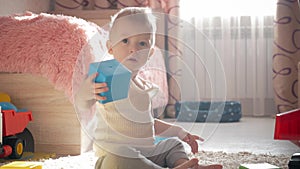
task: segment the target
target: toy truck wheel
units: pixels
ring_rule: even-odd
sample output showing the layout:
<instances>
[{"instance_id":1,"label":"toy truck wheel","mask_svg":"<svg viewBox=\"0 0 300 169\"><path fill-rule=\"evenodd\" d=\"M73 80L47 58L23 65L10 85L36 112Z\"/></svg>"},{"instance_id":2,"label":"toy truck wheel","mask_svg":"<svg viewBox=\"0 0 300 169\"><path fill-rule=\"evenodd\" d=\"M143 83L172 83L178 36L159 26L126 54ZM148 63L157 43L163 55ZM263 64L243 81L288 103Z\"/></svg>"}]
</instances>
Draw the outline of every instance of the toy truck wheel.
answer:
<instances>
[{"instance_id":1,"label":"toy truck wheel","mask_svg":"<svg viewBox=\"0 0 300 169\"><path fill-rule=\"evenodd\" d=\"M34 139L31 132L26 128L25 128L23 132L16 135L17 137L18 138L24 141L24 152L34 152Z\"/></svg>"},{"instance_id":2,"label":"toy truck wheel","mask_svg":"<svg viewBox=\"0 0 300 169\"><path fill-rule=\"evenodd\" d=\"M12 148L12 154L8 157L14 159L18 159L22 157L24 150L24 145L22 140L18 138L12 138L14 139L9 139L7 142L7 144L11 146Z\"/></svg>"}]
</instances>

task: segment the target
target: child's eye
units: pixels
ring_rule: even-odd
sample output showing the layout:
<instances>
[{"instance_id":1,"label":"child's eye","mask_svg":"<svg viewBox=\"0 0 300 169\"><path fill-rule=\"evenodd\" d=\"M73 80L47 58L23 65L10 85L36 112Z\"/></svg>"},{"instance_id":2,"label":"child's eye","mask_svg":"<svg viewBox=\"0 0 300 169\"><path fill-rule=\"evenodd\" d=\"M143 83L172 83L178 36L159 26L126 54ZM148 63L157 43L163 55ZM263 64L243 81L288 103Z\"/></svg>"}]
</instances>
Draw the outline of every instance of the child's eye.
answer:
<instances>
[{"instance_id":1,"label":"child's eye","mask_svg":"<svg viewBox=\"0 0 300 169\"><path fill-rule=\"evenodd\" d=\"M139 42L139 45L143 47L146 47L147 45L147 43L145 42Z\"/></svg>"},{"instance_id":2,"label":"child's eye","mask_svg":"<svg viewBox=\"0 0 300 169\"><path fill-rule=\"evenodd\" d=\"M128 39L123 39L122 42L123 43L127 44L128 43Z\"/></svg>"}]
</instances>

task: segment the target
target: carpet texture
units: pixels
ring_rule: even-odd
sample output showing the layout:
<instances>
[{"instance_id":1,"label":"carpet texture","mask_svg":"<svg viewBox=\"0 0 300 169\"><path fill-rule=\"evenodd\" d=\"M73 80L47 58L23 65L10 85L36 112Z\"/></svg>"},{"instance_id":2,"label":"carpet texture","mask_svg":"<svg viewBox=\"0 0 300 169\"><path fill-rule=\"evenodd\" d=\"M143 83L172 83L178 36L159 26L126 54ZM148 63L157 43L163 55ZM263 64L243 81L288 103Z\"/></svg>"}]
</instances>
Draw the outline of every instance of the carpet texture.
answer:
<instances>
[{"instance_id":1,"label":"carpet texture","mask_svg":"<svg viewBox=\"0 0 300 169\"><path fill-rule=\"evenodd\" d=\"M196 155L196 156L199 160L201 164L210 164L217 163L222 164L224 169L236 169L241 165L239 164L252 163L268 163L280 167L284 169L288 169L288 162L290 158L290 156L286 155L278 155L258 154L254 154L247 152L232 153L218 152L201 152Z\"/></svg>"},{"instance_id":2,"label":"carpet texture","mask_svg":"<svg viewBox=\"0 0 300 169\"><path fill-rule=\"evenodd\" d=\"M248 152L230 153L220 152L202 151L197 154L192 156L198 158L200 164L216 164L214 163L222 164L224 169L237 169L241 164L250 163L267 163L275 165L284 169L288 169L288 162L291 156L285 155L279 155L257 154L253 154ZM38 160L43 162L43 169L93 169L97 158L95 157L93 152L89 152L78 156L68 156L56 158L51 158Z\"/></svg>"}]
</instances>

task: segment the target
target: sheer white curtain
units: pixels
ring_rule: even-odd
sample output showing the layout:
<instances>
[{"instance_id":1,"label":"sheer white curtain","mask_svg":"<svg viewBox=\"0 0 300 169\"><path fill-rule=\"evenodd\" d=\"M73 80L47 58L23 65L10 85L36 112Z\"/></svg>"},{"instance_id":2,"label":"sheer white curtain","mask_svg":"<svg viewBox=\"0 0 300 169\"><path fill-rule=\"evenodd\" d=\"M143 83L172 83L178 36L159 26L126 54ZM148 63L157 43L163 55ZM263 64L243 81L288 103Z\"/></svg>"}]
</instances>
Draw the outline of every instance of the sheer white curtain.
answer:
<instances>
[{"instance_id":1,"label":"sheer white curtain","mask_svg":"<svg viewBox=\"0 0 300 169\"><path fill-rule=\"evenodd\" d=\"M224 1L220 0L208 1L204 1L182 0L180 6L180 16L183 20L181 35L182 42L182 62L183 72L180 84L181 84L182 100L217 100L221 99L241 101L242 107L243 115L247 115L262 116L276 114L273 98L272 77L273 34L273 23L276 4L276 0L254 0L250 1L240 0L230 0Z\"/></svg>"}]
</instances>

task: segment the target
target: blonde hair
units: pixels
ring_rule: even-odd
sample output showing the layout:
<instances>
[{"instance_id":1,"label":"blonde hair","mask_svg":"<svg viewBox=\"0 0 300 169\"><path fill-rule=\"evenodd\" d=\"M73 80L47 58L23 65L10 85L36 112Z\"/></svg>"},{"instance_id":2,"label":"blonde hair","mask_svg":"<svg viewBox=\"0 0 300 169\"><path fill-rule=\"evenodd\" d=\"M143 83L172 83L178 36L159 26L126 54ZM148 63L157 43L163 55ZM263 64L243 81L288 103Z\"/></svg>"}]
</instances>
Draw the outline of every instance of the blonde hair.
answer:
<instances>
[{"instance_id":1,"label":"blonde hair","mask_svg":"<svg viewBox=\"0 0 300 169\"><path fill-rule=\"evenodd\" d=\"M156 19L154 15L153 16L152 11L150 8L146 7L128 7L121 9L121 10L111 17L110 28L109 38L111 38L111 31L116 21L117 20L123 17L133 15L133 19L132 17L131 19L139 20L138 21L143 23L147 25L151 30L150 34L151 33L152 34L151 38L152 48L155 43L156 24Z\"/></svg>"}]
</instances>

